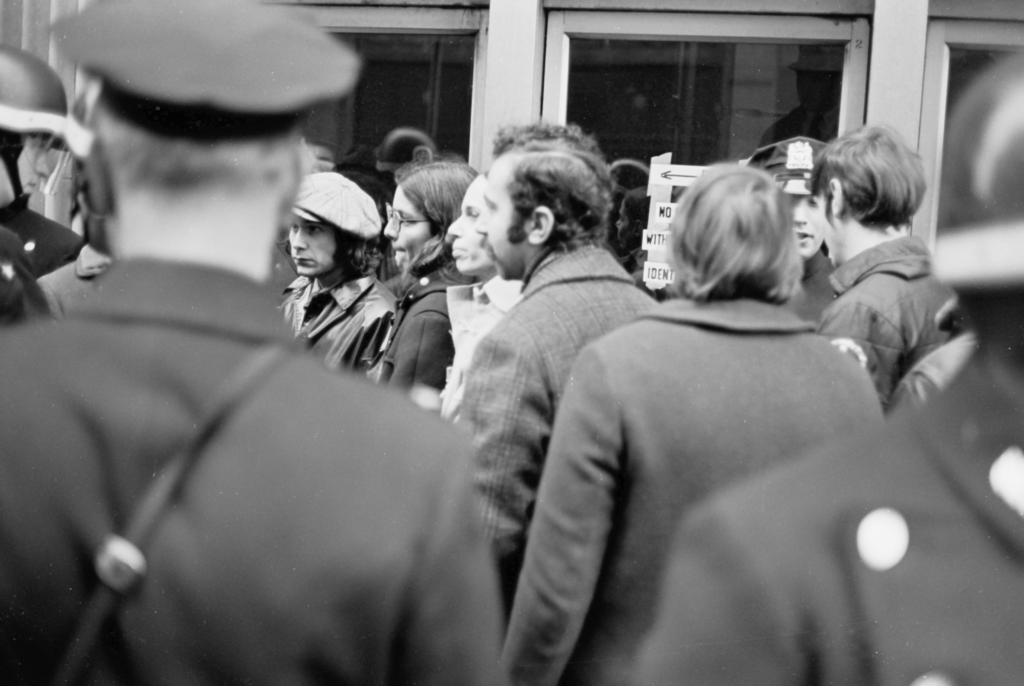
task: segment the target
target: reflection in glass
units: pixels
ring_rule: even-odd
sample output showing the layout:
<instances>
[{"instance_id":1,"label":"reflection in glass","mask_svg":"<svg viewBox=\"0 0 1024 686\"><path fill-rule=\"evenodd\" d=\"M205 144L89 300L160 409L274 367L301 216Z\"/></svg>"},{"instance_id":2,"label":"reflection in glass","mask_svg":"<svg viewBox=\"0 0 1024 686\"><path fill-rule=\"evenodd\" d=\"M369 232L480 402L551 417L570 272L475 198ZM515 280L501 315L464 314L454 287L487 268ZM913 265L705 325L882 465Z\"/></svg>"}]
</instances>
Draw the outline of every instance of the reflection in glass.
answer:
<instances>
[{"instance_id":1,"label":"reflection in glass","mask_svg":"<svg viewBox=\"0 0 1024 686\"><path fill-rule=\"evenodd\" d=\"M702 165L748 157L760 146L802 134L828 142L837 135L844 55L844 45L806 45L765 43L729 43L571 39L567 119L596 134L609 159L631 158L643 160L671 150L674 163Z\"/></svg>"},{"instance_id":2,"label":"reflection in glass","mask_svg":"<svg viewBox=\"0 0 1024 686\"><path fill-rule=\"evenodd\" d=\"M367 157L379 146L387 133L398 127L411 127L423 131L436 143L438 150L467 157L469 147L475 37L470 35L383 34L334 34L353 47L363 60L361 76L355 93L346 99L323 106L314 113L307 127L307 136L312 143L322 146L339 156L361 151Z\"/></svg>"},{"instance_id":3,"label":"reflection in glass","mask_svg":"<svg viewBox=\"0 0 1024 686\"><path fill-rule=\"evenodd\" d=\"M949 63L946 114L948 118L964 93L969 87L974 78L1003 58L1016 52L1008 50L968 49L962 48L950 48L950 56Z\"/></svg>"},{"instance_id":4,"label":"reflection in glass","mask_svg":"<svg viewBox=\"0 0 1024 686\"><path fill-rule=\"evenodd\" d=\"M952 115L953 111L976 77L1006 56L1013 55L1015 51L1008 49L998 50L984 49L950 48L947 93L946 112L947 122ZM944 200L940 194L938 218L944 216ZM940 180L939 188L943 187Z\"/></svg>"}]
</instances>

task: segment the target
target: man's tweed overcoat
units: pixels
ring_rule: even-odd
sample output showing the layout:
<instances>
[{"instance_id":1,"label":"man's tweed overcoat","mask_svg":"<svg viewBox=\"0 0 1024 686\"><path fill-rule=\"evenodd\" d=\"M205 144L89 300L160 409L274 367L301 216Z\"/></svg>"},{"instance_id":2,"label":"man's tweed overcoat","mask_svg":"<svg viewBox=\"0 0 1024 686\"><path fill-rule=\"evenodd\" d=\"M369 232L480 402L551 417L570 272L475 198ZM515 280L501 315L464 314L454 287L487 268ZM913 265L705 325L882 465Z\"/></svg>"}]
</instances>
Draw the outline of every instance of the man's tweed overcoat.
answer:
<instances>
[{"instance_id":1,"label":"man's tweed overcoat","mask_svg":"<svg viewBox=\"0 0 1024 686\"><path fill-rule=\"evenodd\" d=\"M486 532L495 547L506 601L510 606L524 550L527 529L556 412L572 365L582 347L653 307L655 302L640 290L608 251L594 245L570 251L553 251L541 259L525 280L522 300L481 340L470 368L463 404L463 417L472 431L476 453L476 486L482 500Z\"/></svg>"}]
</instances>

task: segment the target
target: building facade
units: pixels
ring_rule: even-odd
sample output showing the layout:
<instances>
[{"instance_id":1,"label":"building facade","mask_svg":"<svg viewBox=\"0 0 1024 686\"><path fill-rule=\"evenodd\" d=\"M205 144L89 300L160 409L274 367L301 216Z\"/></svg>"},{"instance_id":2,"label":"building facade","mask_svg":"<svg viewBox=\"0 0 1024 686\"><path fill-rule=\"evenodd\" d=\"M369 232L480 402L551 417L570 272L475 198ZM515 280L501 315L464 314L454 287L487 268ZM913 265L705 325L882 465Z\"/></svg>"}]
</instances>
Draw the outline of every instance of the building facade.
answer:
<instances>
[{"instance_id":1,"label":"building facade","mask_svg":"<svg viewBox=\"0 0 1024 686\"><path fill-rule=\"evenodd\" d=\"M653 156L672 151L674 163L699 165L748 157L758 145L797 132L826 139L864 123L888 123L921 152L929 177L929 192L913 231L933 242L946 117L972 76L1005 53L1024 49L1024 1L1000 0L280 0L355 47L364 59L363 77L355 95L317 110L310 123L310 138L340 158L366 159L389 129L408 125L428 132L442 150L463 156L479 169L489 166L491 140L500 126L538 119L575 122L596 135L610 160L620 160L626 178L632 160L646 164ZM49 60L65 81L70 95L80 83L74 67L54 51L49 32L50 22L95 0L0 0L0 41L22 46ZM61 194L32 201L58 220L66 217L70 200Z\"/></svg>"}]
</instances>

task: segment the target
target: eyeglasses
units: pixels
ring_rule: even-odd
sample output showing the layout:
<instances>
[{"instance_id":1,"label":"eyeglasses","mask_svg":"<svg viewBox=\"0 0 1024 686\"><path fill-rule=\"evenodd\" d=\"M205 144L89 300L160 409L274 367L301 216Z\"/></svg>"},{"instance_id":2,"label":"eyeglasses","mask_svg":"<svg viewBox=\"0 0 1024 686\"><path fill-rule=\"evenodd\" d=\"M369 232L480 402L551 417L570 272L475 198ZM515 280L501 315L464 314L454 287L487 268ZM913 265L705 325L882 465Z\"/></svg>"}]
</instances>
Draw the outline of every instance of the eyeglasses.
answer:
<instances>
[{"instance_id":1,"label":"eyeglasses","mask_svg":"<svg viewBox=\"0 0 1024 686\"><path fill-rule=\"evenodd\" d=\"M387 216L390 223L396 223L399 233L405 225L428 222L431 220L424 218L414 219L407 219L396 213L392 207L388 204L387 209Z\"/></svg>"}]
</instances>

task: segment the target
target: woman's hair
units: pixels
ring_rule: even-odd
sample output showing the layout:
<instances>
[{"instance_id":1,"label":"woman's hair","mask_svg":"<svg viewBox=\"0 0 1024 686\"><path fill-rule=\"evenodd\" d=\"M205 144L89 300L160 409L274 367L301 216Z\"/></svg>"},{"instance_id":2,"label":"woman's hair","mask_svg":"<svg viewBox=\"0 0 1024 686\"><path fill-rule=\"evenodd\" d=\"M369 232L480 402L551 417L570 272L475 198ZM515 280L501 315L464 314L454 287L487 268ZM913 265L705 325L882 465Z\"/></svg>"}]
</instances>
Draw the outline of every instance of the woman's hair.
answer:
<instances>
[{"instance_id":1,"label":"woman's hair","mask_svg":"<svg viewBox=\"0 0 1024 686\"><path fill-rule=\"evenodd\" d=\"M442 269L450 277L459 277L455 269L450 240L446 240L446 233L451 224L460 216L462 200L468 188L478 174L473 168L462 162L441 160L424 163L411 163L400 168L395 175L397 185L401 187L405 195L430 223L431 237L409 267L409 274L415 278Z\"/></svg>"},{"instance_id":2,"label":"woman's hair","mask_svg":"<svg viewBox=\"0 0 1024 686\"><path fill-rule=\"evenodd\" d=\"M786 302L798 288L802 267L793 231L791 202L777 186L771 176L760 170L725 164L711 167L688 189L678 213L671 225L671 252L676 274L676 287L682 296L695 301L729 300L747 298L776 303Z\"/></svg>"}]
</instances>

